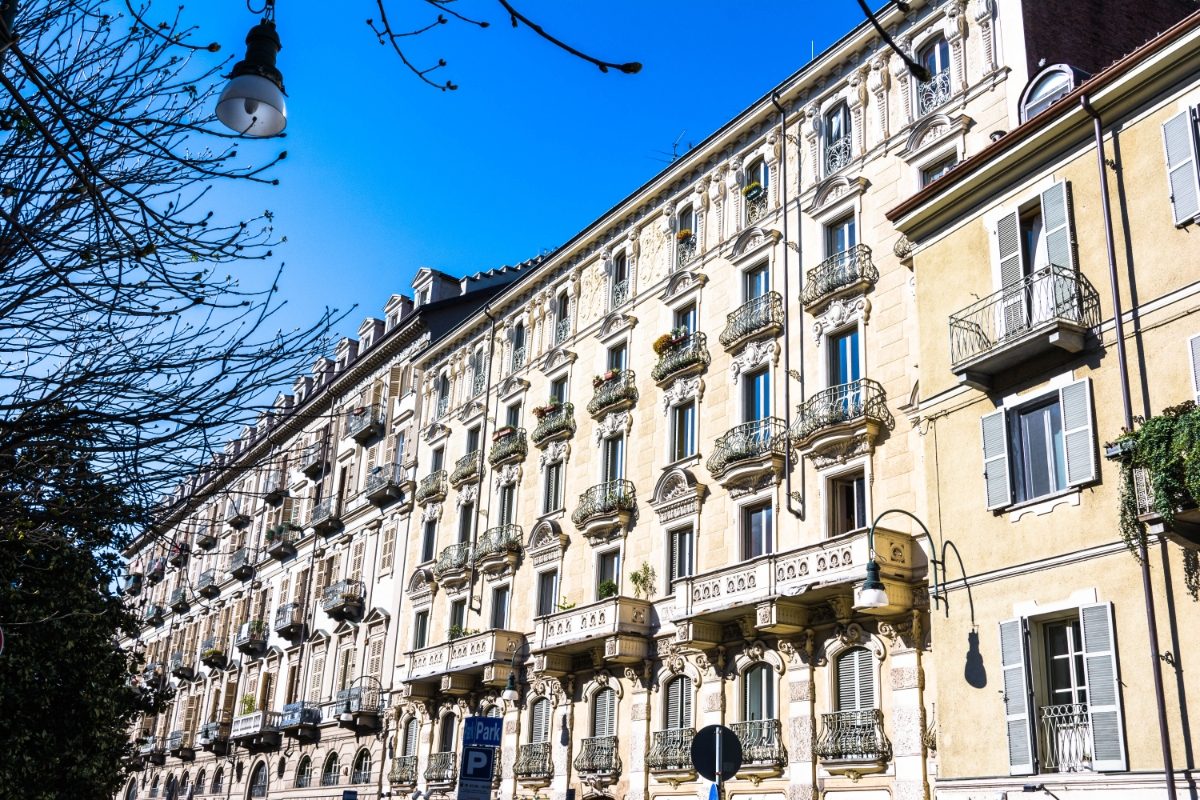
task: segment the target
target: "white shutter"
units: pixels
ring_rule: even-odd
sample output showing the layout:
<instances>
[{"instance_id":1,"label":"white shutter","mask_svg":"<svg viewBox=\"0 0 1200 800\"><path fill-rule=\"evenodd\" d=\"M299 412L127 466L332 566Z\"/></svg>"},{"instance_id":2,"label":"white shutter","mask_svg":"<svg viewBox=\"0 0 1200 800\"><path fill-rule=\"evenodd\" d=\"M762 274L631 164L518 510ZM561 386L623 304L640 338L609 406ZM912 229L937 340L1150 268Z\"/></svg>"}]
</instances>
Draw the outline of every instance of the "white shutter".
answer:
<instances>
[{"instance_id":1,"label":"white shutter","mask_svg":"<svg viewBox=\"0 0 1200 800\"><path fill-rule=\"evenodd\" d=\"M1005 409L981 417L982 442L985 488L986 509L991 510L1005 507L1012 502L1012 492L1009 471L1008 444L1008 426Z\"/></svg>"},{"instance_id":2,"label":"white shutter","mask_svg":"<svg viewBox=\"0 0 1200 800\"><path fill-rule=\"evenodd\" d=\"M838 696L838 711L844 711L871 709L875 707L872 655L866 648L856 647L843 652L838 656L836 665Z\"/></svg>"},{"instance_id":3,"label":"white shutter","mask_svg":"<svg viewBox=\"0 0 1200 800\"><path fill-rule=\"evenodd\" d=\"M1068 182L1060 182L1041 193L1041 203L1043 232L1049 263L1074 271L1076 267L1074 233L1072 221L1070 188Z\"/></svg>"},{"instance_id":4,"label":"white shutter","mask_svg":"<svg viewBox=\"0 0 1200 800\"><path fill-rule=\"evenodd\" d=\"M681 691L684 678L678 677L671 680L667 685L666 729L672 729L682 727L680 722L681 714Z\"/></svg>"},{"instance_id":5,"label":"white shutter","mask_svg":"<svg viewBox=\"0 0 1200 800\"><path fill-rule=\"evenodd\" d=\"M370 642L368 653L367 671L367 675L376 677L380 677L382 672L382 662L384 639L383 635L375 635Z\"/></svg>"},{"instance_id":6,"label":"white shutter","mask_svg":"<svg viewBox=\"0 0 1200 800\"><path fill-rule=\"evenodd\" d=\"M1092 421L1090 382L1087 378L1065 386L1059 390L1066 465L1067 485L1074 486L1090 482L1095 479L1095 446Z\"/></svg>"},{"instance_id":7,"label":"white shutter","mask_svg":"<svg viewBox=\"0 0 1200 800\"><path fill-rule=\"evenodd\" d=\"M1093 769L1097 771L1124 771L1128 768L1123 737L1123 726L1118 679L1112 609L1111 602L1080 607L1080 615L1085 669L1088 691L1088 711L1092 740Z\"/></svg>"},{"instance_id":8,"label":"white shutter","mask_svg":"<svg viewBox=\"0 0 1200 800\"><path fill-rule=\"evenodd\" d=\"M593 737L609 737L615 735L614 729L615 693L612 688L605 688L596 693L593 699Z\"/></svg>"},{"instance_id":9,"label":"white shutter","mask_svg":"<svg viewBox=\"0 0 1200 800\"><path fill-rule=\"evenodd\" d=\"M401 755L406 756L415 756L417 753L417 742L419 730L419 722L415 719L409 719L405 725L403 746Z\"/></svg>"},{"instance_id":10,"label":"white shutter","mask_svg":"<svg viewBox=\"0 0 1200 800\"><path fill-rule=\"evenodd\" d=\"M999 626L1003 692L1007 733L1010 775L1025 775L1034 773L1034 762L1029 712L1030 706L1026 668L1025 619L1019 618L1001 622Z\"/></svg>"},{"instance_id":11,"label":"white shutter","mask_svg":"<svg viewBox=\"0 0 1200 800\"><path fill-rule=\"evenodd\" d=\"M1003 216L998 220L996 230L996 247L1000 276L1001 286L1005 287L1019 282L1023 277L1023 244L1020 232L1019 217L1017 211Z\"/></svg>"},{"instance_id":12,"label":"white shutter","mask_svg":"<svg viewBox=\"0 0 1200 800\"><path fill-rule=\"evenodd\" d=\"M1191 368L1192 385L1194 393L1194 399L1200 403L1200 335L1196 335L1189 338L1188 342Z\"/></svg>"},{"instance_id":13,"label":"white shutter","mask_svg":"<svg viewBox=\"0 0 1200 800\"><path fill-rule=\"evenodd\" d=\"M319 652L312 658L308 699L311 702L319 702L321 699L321 690L325 658L324 652Z\"/></svg>"},{"instance_id":14,"label":"white shutter","mask_svg":"<svg viewBox=\"0 0 1200 800\"><path fill-rule=\"evenodd\" d=\"M1200 216L1200 176L1198 172L1197 146L1193 110L1189 109L1176 115L1163 124L1163 135L1170 195L1175 225L1180 226L1186 224Z\"/></svg>"},{"instance_id":15,"label":"white shutter","mask_svg":"<svg viewBox=\"0 0 1200 800\"><path fill-rule=\"evenodd\" d=\"M549 726L550 702L542 697L534 702L531 711L531 743L542 743L549 741Z\"/></svg>"}]
</instances>

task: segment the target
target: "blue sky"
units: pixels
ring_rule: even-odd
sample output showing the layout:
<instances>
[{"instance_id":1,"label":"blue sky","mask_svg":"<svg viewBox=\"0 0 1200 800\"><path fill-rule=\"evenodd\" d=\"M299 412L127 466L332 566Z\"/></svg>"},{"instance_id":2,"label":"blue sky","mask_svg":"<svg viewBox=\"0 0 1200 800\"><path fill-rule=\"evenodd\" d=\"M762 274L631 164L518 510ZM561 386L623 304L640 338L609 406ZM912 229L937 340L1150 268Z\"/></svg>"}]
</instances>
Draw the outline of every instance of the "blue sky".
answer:
<instances>
[{"instance_id":1,"label":"blue sky","mask_svg":"<svg viewBox=\"0 0 1200 800\"><path fill-rule=\"evenodd\" d=\"M680 151L701 140L841 36L863 18L855 0L815 3L756 0L661 3L627 0L515 0L513 6L574 46L610 61L641 60L640 75L604 74L543 42L526 28L512 29L495 0L460 0L454 7L493 23L486 31L452 22L410 41L412 57L422 65L445 57L444 75L461 87L455 92L437 92L410 75L390 49L378 45L364 21L377 13L374 0L331 4L277 0L277 21L283 45L279 60L289 96L289 123L285 140L247 142L240 151L259 163L285 148L289 157L276 170L279 187L218 191L218 213L247 216L270 208L288 242L275 252L286 264L280 291L297 323L314 320L324 307L357 308L339 328L350 336L365 315L379 315L389 294L406 291L414 270L427 265L458 275L527 258L559 245L661 170L681 132ZM244 33L255 20L240 1L226 0L220 13L202 18L199 41L220 40L224 53L242 57ZM387 0L393 22L415 26L432 18L423 0Z\"/></svg>"}]
</instances>

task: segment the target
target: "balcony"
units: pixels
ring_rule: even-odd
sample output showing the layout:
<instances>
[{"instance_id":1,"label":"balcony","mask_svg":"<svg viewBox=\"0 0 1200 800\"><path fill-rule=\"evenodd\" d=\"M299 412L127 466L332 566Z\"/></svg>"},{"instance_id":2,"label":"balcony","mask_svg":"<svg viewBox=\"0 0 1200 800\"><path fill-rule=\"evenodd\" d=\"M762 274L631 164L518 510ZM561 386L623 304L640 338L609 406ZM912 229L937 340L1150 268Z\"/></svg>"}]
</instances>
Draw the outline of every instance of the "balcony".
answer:
<instances>
[{"instance_id":1,"label":"balcony","mask_svg":"<svg viewBox=\"0 0 1200 800\"><path fill-rule=\"evenodd\" d=\"M145 580L152 585L156 585L161 582L165 574L166 563L166 559L161 557L157 557L150 560L145 573Z\"/></svg>"},{"instance_id":2,"label":"balcony","mask_svg":"<svg viewBox=\"0 0 1200 800\"><path fill-rule=\"evenodd\" d=\"M833 175L849 165L853 157L853 144L851 138L849 134L836 139L825 142L824 151L825 176Z\"/></svg>"},{"instance_id":3,"label":"balcony","mask_svg":"<svg viewBox=\"0 0 1200 800\"><path fill-rule=\"evenodd\" d=\"M391 463L375 468L367 477L364 487L364 493L368 501L378 506L384 505L395 500L407 500L407 506L411 508L411 496L412 484L405 476L405 471L402 465L398 463Z\"/></svg>"},{"instance_id":4,"label":"balcony","mask_svg":"<svg viewBox=\"0 0 1200 800\"><path fill-rule=\"evenodd\" d=\"M949 69L945 69L933 75L930 80L918 83L917 88L917 110L919 116L923 116L935 110L948 102L952 94Z\"/></svg>"},{"instance_id":5,"label":"balcony","mask_svg":"<svg viewBox=\"0 0 1200 800\"><path fill-rule=\"evenodd\" d=\"M464 635L450 641L413 651L408 657L408 671L405 681L410 684L419 683L435 686L443 694L462 695L477 691L479 683L498 688L504 686L510 673L513 654L522 650L526 643L525 636L517 631L490 630L472 634Z\"/></svg>"},{"instance_id":6,"label":"balcony","mask_svg":"<svg viewBox=\"0 0 1200 800\"><path fill-rule=\"evenodd\" d=\"M365 407L353 409L346 415L344 435L360 444L365 443L383 435L385 428L385 415L380 405L372 405Z\"/></svg>"},{"instance_id":7,"label":"balcony","mask_svg":"<svg viewBox=\"0 0 1200 800\"><path fill-rule=\"evenodd\" d=\"M339 497L329 497L314 506L309 516L308 525L316 534L325 535L333 533L341 529L340 504Z\"/></svg>"},{"instance_id":8,"label":"balcony","mask_svg":"<svg viewBox=\"0 0 1200 800\"><path fill-rule=\"evenodd\" d=\"M418 483L415 494L417 504L426 505L430 503L444 501L446 494L447 475L445 470L438 470L425 477Z\"/></svg>"},{"instance_id":9,"label":"balcony","mask_svg":"<svg viewBox=\"0 0 1200 800\"><path fill-rule=\"evenodd\" d=\"M579 503L572 515L572 521L586 538L599 537L621 530L627 529L637 515L636 495L634 485L630 480L620 479L593 486L580 495Z\"/></svg>"},{"instance_id":10,"label":"balcony","mask_svg":"<svg viewBox=\"0 0 1200 800\"><path fill-rule=\"evenodd\" d=\"M659 780L676 783L695 779L695 769L692 762L690 749L696 731L690 727L657 731L652 734L651 748L647 759L649 771Z\"/></svg>"},{"instance_id":11,"label":"balcony","mask_svg":"<svg viewBox=\"0 0 1200 800\"><path fill-rule=\"evenodd\" d=\"M611 283L609 297L610 304L609 311L614 310L627 302L630 297L630 286L628 280L620 280Z\"/></svg>"},{"instance_id":12,"label":"balcony","mask_svg":"<svg viewBox=\"0 0 1200 800\"><path fill-rule=\"evenodd\" d=\"M777 292L772 291L749 301L727 316L727 325L718 340L727 351L732 351L749 341L778 335L782 331L784 314L782 296Z\"/></svg>"},{"instance_id":13,"label":"balcony","mask_svg":"<svg viewBox=\"0 0 1200 800\"><path fill-rule=\"evenodd\" d=\"M151 735L143 738L139 744L138 749L138 754L142 761L160 766L165 763L165 741L160 737Z\"/></svg>"},{"instance_id":14,"label":"balcony","mask_svg":"<svg viewBox=\"0 0 1200 800\"><path fill-rule=\"evenodd\" d=\"M177 567L182 567L187 563L190 553L190 546L185 542L179 542L172 545L169 551L168 562Z\"/></svg>"},{"instance_id":15,"label":"balcony","mask_svg":"<svg viewBox=\"0 0 1200 800\"><path fill-rule=\"evenodd\" d=\"M150 603L145 608L142 616L142 620L145 625L160 625L163 621L165 614L163 607L159 604L155 603Z\"/></svg>"},{"instance_id":16,"label":"balcony","mask_svg":"<svg viewBox=\"0 0 1200 800\"><path fill-rule=\"evenodd\" d=\"M474 564L484 575L497 575L514 568L523 550L523 529L520 525L510 524L487 529L477 542L473 555Z\"/></svg>"},{"instance_id":17,"label":"balcony","mask_svg":"<svg viewBox=\"0 0 1200 800\"><path fill-rule=\"evenodd\" d=\"M871 250L868 246L860 244L827 258L814 268L807 271L801 298L805 311L816 314L829 302L840 297L867 291L878 281L879 273L873 262Z\"/></svg>"},{"instance_id":18,"label":"balcony","mask_svg":"<svg viewBox=\"0 0 1200 800\"><path fill-rule=\"evenodd\" d=\"M247 580L253 576L255 571L253 564L255 559L254 551L246 547L242 547L231 554L228 567L228 573L232 578L243 581Z\"/></svg>"},{"instance_id":19,"label":"balcony","mask_svg":"<svg viewBox=\"0 0 1200 800\"><path fill-rule=\"evenodd\" d=\"M677 271L683 269L697 257L698 251L698 241L696 235L693 233L681 238L677 237L676 242L676 261L675 266Z\"/></svg>"},{"instance_id":20,"label":"balcony","mask_svg":"<svg viewBox=\"0 0 1200 800\"><path fill-rule=\"evenodd\" d=\"M595 790L599 790L616 782L621 772L622 766L618 751L617 736L584 738L580 743L580 750L573 763L582 781Z\"/></svg>"},{"instance_id":21,"label":"balcony","mask_svg":"<svg viewBox=\"0 0 1200 800\"><path fill-rule=\"evenodd\" d=\"M137 596L141 593L143 582L143 578L142 573L132 572L126 575L126 582L124 592L127 596Z\"/></svg>"},{"instance_id":22,"label":"balcony","mask_svg":"<svg viewBox=\"0 0 1200 800\"><path fill-rule=\"evenodd\" d=\"M281 716L280 712L264 711L256 711L252 713L234 717L231 726L231 739L246 747L250 752L255 753L278 748L281 741L281 735L279 727Z\"/></svg>"},{"instance_id":23,"label":"balcony","mask_svg":"<svg viewBox=\"0 0 1200 800\"><path fill-rule=\"evenodd\" d=\"M171 675L181 680L192 680L195 676L195 671L193 667L193 656L192 651L180 650L172 653L168 661L168 665Z\"/></svg>"},{"instance_id":24,"label":"balcony","mask_svg":"<svg viewBox=\"0 0 1200 800\"><path fill-rule=\"evenodd\" d=\"M431 793L436 791L445 792L453 788L457 781L457 755L455 751L431 753L424 775L425 780Z\"/></svg>"},{"instance_id":25,"label":"balcony","mask_svg":"<svg viewBox=\"0 0 1200 800\"><path fill-rule=\"evenodd\" d=\"M586 409L593 418L598 419L609 413L633 408L638 399L638 391L635 384L635 375L633 370L626 369L622 370L611 370L593 380L594 394Z\"/></svg>"},{"instance_id":26,"label":"balcony","mask_svg":"<svg viewBox=\"0 0 1200 800\"><path fill-rule=\"evenodd\" d=\"M860 775L883 771L891 758L892 746L884 731L882 711L874 709L825 713L821 715L821 729L813 748L823 767L831 773L850 775L856 779Z\"/></svg>"},{"instance_id":27,"label":"balcony","mask_svg":"<svg viewBox=\"0 0 1200 800\"><path fill-rule=\"evenodd\" d=\"M1092 772L1092 740L1091 723L1086 704L1060 704L1039 707L1037 711L1040 761L1041 773L1067 773Z\"/></svg>"},{"instance_id":28,"label":"balcony","mask_svg":"<svg viewBox=\"0 0 1200 800\"><path fill-rule=\"evenodd\" d=\"M220 595L220 587L217 578L217 571L214 569L209 569L201 573L197 580L197 593L207 599L212 599Z\"/></svg>"},{"instance_id":29,"label":"balcony","mask_svg":"<svg viewBox=\"0 0 1200 800\"><path fill-rule=\"evenodd\" d=\"M221 669L227 664L227 655L223 641L219 638L215 637L209 637L202 641L200 652L200 662L210 669Z\"/></svg>"},{"instance_id":30,"label":"balcony","mask_svg":"<svg viewBox=\"0 0 1200 800\"><path fill-rule=\"evenodd\" d=\"M235 637L234 645L238 651L249 657L255 658L260 657L267 651L268 632L265 620L259 619L253 619L245 622L240 626Z\"/></svg>"},{"instance_id":31,"label":"balcony","mask_svg":"<svg viewBox=\"0 0 1200 800\"><path fill-rule=\"evenodd\" d=\"M302 472L310 478L314 478L322 473L326 467L325 448L323 442L318 441L306 446L301 452L297 465Z\"/></svg>"},{"instance_id":32,"label":"balcony","mask_svg":"<svg viewBox=\"0 0 1200 800\"><path fill-rule=\"evenodd\" d=\"M411 787L416 785L418 767L416 755L396 756L392 758L392 766L388 774L388 780L391 787L402 786Z\"/></svg>"},{"instance_id":33,"label":"balcony","mask_svg":"<svg viewBox=\"0 0 1200 800\"><path fill-rule=\"evenodd\" d=\"M576 424L574 418L574 403L552 403L547 406L534 409L534 413L539 420L530 437L535 446L541 447L550 442L569 438L576 432Z\"/></svg>"},{"instance_id":34,"label":"balcony","mask_svg":"<svg viewBox=\"0 0 1200 800\"><path fill-rule=\"evenodd\" d=\"M537 630L532 648L534 652L554 651L563 654L601 651L605 661L620 663L635 663L649 657L650 645L648 638L651 628L651 605L649 601L622 596L615 596L575 608L556 612L536 620Z\"/></svg>"},{"instance_id":35,"label":"balcony","mask_svg":"<svg viewBox=\"0 0 1200 800\"><path fill-rule=\"evenodd\" d=\"M339 691L336 696L335 705L340 727L352 730L359 734L377 731L380 727L381 700L379 690L369 686L356 685Z\"/></svg>"},{"instance_id":36,"label":"balcony","mask_svg":"<svg viewBox=\"0 0 1200 800\"><path fill-rule=\"evenodd\" d=\"M290 523L281 523L266 529L265 536L267 543L267 554L272 558L279 561L283 561L296 555L296 548L295 544L301 537L301 530Z\"/></svg>"},{"instance_id":37,"label":"balcony","mask_svg":"<svg viewBox=\"0 0 1200 800\"><path fill-rule=\"evenodd\" d=\"M195 755L193 735L192 731L176 730L169 735L167 742L167 750L171 756L178 758L183 761L189 761L194 760Z\"/></svg>"},{"instance_id":38,"label":"balcony","mask_svg":"<svg viewBox=\"0 0 1200 800\"><path fill-rule=\"evenodd\" d=\"M207 551L211 550L216 547L218 540L216 536L209 527L206 525L199 530L196 536L196 546L201 549Z\"/></svg>"},{"instance_id":39,"label":"balcony","mask_svg":"<svg viewBox=\"0 0 1200 800\"><path fill-rule=\"evenodd\" d=\"M173 612L177 614L184 614L190 609L190 603L187 589L183 587L173 589L170 596L169 605Z\"/></svg>"},{"instance_id":40,"label":"balcony","mask_svg":"<svg viewBox=\"0 0 1200 800\"><path fill-rule=\"evenodd\" d=\"M570 319L566 317L556 320L555 327L555 345L562 345L570 337L571 331Z\"/></svg>"},{"instance_id":41,"label":"balcony","mask_svg":"<svg viewBox=\"0 0 1200 800\"><path fill-rule=\"evenodd\" d=\"M735 722L728 726L738 738L742 749L743 762L737 777L747 777L756 781L766 777L773 777L782 774L787 762L787 754L781 739L781 722L776 719Z\"/></svg>"},{"instance_id":42,"label":"balcony","mask_svg":"<svg viewBox=\"0 0 1200 800\"><path fill-rule=\"evenodd\" d=\"M322 594L322 608L330 618L339 621L356 621L361 618L364 606L364 586L361 580L345 579L327 587Z\"/></svg>"},{"instance_id":43,"label":"balcony","mask_svg":"<svg viewBox=\"0 0 1200 800\"><path fill-rule=\"evenodd\" d=\"M704 371L710 363L711 359L707 346L706 334L699 332L669 338L659 354L659 360L652 369L651 376L661 388L677 378L700 373Z\"/></svg>"},{"instance_id":44,"label":"balcony","mask_svg":"<svg viewBox=\"0 0 1200 800\"><path fill-rule=\"evenodd\" d=\"M208 722L201 726L197 738L197 742L204 751L213 753L217 755L224 755L228 749L231 727L229 716L222 714L218 720Z\"/></svg>"},{"instance_id":45,"label":"balcony","mask_svg":"<svg viewBox=\"0 0 1200 800\"><path fill-rule=\"evenodd\" d=\"M282 470L272 470L265 478L263 492L263 498L266 503L274 507L279 505L287 495L288 491L286 485L286 476Z\"/></svg>"},{"instance_id":46,"label":"balcony","mask_svg":"<svg viewBox=\"0 0 1200 800\"><path fill-rule=\"evenodd\" d=\"M1200 510L1194 503L1189 493L1183 493L1178 497L1179 505L1172 509L1169 523L1163 512L1167 509L1160 509L1156 503L1151 471L1145 467L1133 467L1131 471L1132 491L1137 518L1151 535L1162 535L1186 549L1195 549L1200 546ZM1187 486L1184 474L1186 461L1180 460L1172 469L1167 481Z\"/></svg>"},{"instance_id":47,"label":"balcony","mask_svg":"<svg viewBox=\"0 0 1200 800\"><path fill-rule=\"evenodd\" d=\"M1024 279L986 297L951 316L949 321L951 360L951 368L963 384L983 390L990 389L995 377L1036 357L1060 351L1075 353L1083 349L1086 335L1099 324L1100 313L1098 294L1084 276L1067 268L1052 265L1038 270Z\"/></svg>"},{"instance_id":48,"label":"balcony","mask_svg":"<svg viewBox=\"0 0 1200 800\"><path fill-rule=\"evenodd\" d=\"M707 468L714 478L727 488L758 486L766 477L777 480L783 476L787 452L790 442L786 424L782 419L770 417L738 425L717 439L713 451L706 464Z\"/></svg>"},{"instance_id":49,"label":"balcony","mask_svg":"<svg viewBox=\"0 0 1200 800\"><path fill-rule=\"evenodd\" d=\"M521 784L528 787L543 787L549 785L553 777L552 744L548 742L543 742L522 744L519 749L517 759L513 768L514 775Z\"/></svg>"},{"instance_id":50,"label":"balcony","mask_svg":"<svg viewBox=\"0 0 1200 800\"><path fill-rule=\"evenodd\" d=\"M244 529L251 521L250 515L242 511L237 503L230 503L226 510L224 518L225 523L230 527L236 530Z\"/></svg>"},{"instance_id":51,"label":"balcony","mask_svg":"<svg viewBox=\"0 0 1200 800\"><path fill-rule=\"evenodd\" d=\"M466 583L468 576L468 569L471 559L471 542L461 542L448 546L442 550L433 568L433 574L438 583L447 588L455 588Z\"/></svg>"},{"instance_id":52,"label":"balcony","mask_svg":"<svg viewBox=\"0 0 1200 800\"><path fill-rule=\"evenodd\" d=\"M760 222L766 217L768 209L768 195L765 189L760 188L758 192L745 195L746 225L752 225Z\"/></svg>"},{"instance_id":53,"label":"balcony","mask_svg":"<svg viewBox=\"0 0 1200 800\"><path fill-rule=\"evenodd\" d=\"M830 598L844 596L863 581L870 556L865 529L781 553L764 555L675 581L675 607L678 644L704 648L722 643L722 625L753 613L759 630L778 635L801 633L807 626L807 605L826 603ZM910 535L879 528L875 532L875 556L890 600L894 601L877 613L900 613L912 603L907 583L916 576L918 551Z\"/></svg>"},{"instance_id":54,"label":"balcony","mask_svg":"<svg viewBox=\"0 0 1200 800\"><path fill-rule=\"evenodd\" d=\"M528 452L526 432L524 428L514 428L510 426L496 431L493 437L493 443L489 451L488 460L491 467L495 468L507 464L514 463L524 460Z\"/></svg>"},{"instance_id":55,"label":"balcony","mask_svg":"<svg viewBox=\"0 0 1200 800\"><path fill-rule=\"evenodd\" d=\"M293 639L302 635L305 627L305 610L302 603L293 602L284 604L278 607L275 612L273 629L279 636L289 639Z\"/></svg>"},{"instance_id":56,"label":"balcony","mask_svg":"<svg viewBox=\"0 0 1200 800\"><path fill-rule=\"evenodd\" d=\"M482 460L482 453L478 449L459 458L449 476L450 487L457 488L465 484L477 482L480 476Z\"/></svg>"},{"instance_id":57,"label":"balcony","mask_svg":"<svg viewBox=\"0 0 1200 800\"><path fill-rule=\"evenodd\" d=\"M321 709L318 704L307 701L292 702L285 705L279 719L278 727L285 736L304 742L316 739L319 734L319 726L322 721Z\"/></svg>"},{"instance_id":58,"label":"balcony","mask_svg":"<svg viewBox=\"0 0 1200 800\"><path fill-rule=\"evenodd\" d=\"M799 447L804 455L822 452L850 442L859 441L872 446L881 430L891 428L895 422L886 405L886 397L881 385L871 379L861 379L856 381L831 387L815 394L799 406L792 432L794 444Z\"/></svg>"}]
</instances>

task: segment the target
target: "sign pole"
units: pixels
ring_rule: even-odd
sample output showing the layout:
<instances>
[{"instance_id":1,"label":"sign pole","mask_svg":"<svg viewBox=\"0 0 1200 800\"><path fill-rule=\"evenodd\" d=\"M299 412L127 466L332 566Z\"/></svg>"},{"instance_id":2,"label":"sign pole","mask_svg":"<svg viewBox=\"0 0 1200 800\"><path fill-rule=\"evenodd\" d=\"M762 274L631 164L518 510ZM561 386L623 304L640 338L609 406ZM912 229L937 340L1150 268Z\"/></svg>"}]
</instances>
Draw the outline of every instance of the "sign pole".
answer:
<instances>
[{"instance_id":1,"label":"sign pole","mask_svg":"<svg viewBox=\"0 0 1200 800\"><path fill-rule=\"evenodd\" d=\"M715 770L717 793L717 800L723 800L723 777L721 769L722 764L721 759L722 751L721 735L715 737Z\"/></svg>"}]
</instances>

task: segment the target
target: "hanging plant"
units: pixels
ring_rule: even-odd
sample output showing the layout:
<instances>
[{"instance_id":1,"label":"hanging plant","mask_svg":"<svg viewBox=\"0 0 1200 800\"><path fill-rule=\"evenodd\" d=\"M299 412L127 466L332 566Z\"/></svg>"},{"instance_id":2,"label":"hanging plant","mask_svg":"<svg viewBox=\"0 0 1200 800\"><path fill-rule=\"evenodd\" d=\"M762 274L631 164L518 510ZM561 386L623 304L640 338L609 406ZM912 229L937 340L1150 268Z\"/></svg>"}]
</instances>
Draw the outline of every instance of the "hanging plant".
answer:
<instances>
[{"instance_id":1,"label":"hanging plant","mask_svg":"<svg viewBox=\"0 0 1200 800\"><path fill-rule=\"evenodd\" d=\"M693 231L689 228L684 228L677 232L676 237L677 241L683 242L686 241L692 237Z\"/></svg>"}]
</instances>

